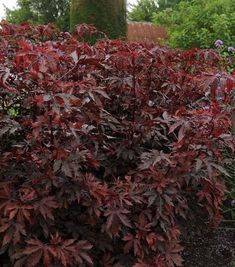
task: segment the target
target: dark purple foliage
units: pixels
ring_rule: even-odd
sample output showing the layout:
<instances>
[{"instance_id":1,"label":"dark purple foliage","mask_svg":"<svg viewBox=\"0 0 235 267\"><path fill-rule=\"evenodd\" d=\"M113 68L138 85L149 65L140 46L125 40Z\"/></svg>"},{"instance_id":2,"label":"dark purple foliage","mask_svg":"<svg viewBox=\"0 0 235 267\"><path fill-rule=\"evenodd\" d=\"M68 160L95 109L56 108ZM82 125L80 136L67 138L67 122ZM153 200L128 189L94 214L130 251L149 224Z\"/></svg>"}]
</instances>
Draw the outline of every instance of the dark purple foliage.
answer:
<instances>
[{"instance_id":1,"label":"dark purple foliage","mask_svg":"<svg viewBox=\"0 0 235 267\"><path fill-rule=\"evenodd\" d=\"M120 255L127 254L135 267L173 267L182 263L178 217L186 218L190 212L189 200L199 204L198 209L207 210L209 220L215 224L221 219L220 212L226 189L220 174L225 172L222 166L226 160L223 156L224 148L234 150L234 140L231 134L230 94L234 86L234 77L218 71L219 55L212 50L199 50L183 51L134 43L130 44L120 41L102 40L91 46L74 38L68 33L58 33L51 25L34 27L27 24L18 26L2 23L0 31L0 216L0 236L1 254L7 254L13 267L42 266L98 266L111 267L120 261Z\"/></svg>"}]
</instances>

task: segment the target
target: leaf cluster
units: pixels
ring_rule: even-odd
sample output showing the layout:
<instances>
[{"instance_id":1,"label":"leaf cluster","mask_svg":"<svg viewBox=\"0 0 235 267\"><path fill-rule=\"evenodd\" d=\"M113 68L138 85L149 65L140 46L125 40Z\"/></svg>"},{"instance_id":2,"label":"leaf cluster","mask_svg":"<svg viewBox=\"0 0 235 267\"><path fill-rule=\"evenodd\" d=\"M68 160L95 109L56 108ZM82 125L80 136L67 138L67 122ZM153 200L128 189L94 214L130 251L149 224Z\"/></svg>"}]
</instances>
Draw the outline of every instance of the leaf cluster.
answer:
<instances>
[{"instance_id":1,"label":"leaf cluster","mask_svg":"<svg viewBox=\"0 0 235 267\"><path fill-rule=\"evenodd\" d=\"M46 266L113 266L117 263L138 267L167 267L180 266L182 262L180 240L180 218L187 219L191 212L191 202L215 225L221 218L220 212L225 194L225 188L221 173L227 174L222 166L226 159L223 154L224 148L234 152L234 139L231 134L231 92L234 88L234 77L218 70L219 58L217 51L207 50L196 50L184 51L135 43L129 44L121 41L101 40L92 46L78 40L82 30L78 27L73 36L68 33L58 33L52 25L34 27L28 24L16 25L1 23L0 32L0 193L0 253L8 257L11 266ZM8 111L17 106L18 113L11 116Z\"/></svg>"}]
</instances>

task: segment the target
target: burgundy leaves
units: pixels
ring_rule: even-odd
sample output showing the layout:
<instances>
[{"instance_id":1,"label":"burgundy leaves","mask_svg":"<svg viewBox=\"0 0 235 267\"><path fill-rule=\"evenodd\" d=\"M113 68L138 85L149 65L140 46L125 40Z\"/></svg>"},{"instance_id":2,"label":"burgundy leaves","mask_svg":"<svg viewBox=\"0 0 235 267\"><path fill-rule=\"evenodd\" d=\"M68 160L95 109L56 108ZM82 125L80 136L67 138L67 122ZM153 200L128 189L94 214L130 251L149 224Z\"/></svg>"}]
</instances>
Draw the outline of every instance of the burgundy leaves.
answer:
<instances>
[{"instance_id":1,"label":"burgundy leaves","mask_svg":"<svg viewBox=\"0 0 235 267\"><path fill-rule=\"evenodd\" d=\"M15 255L16 261L15 266L19 267L22 266L28 266L32 267L34 266L38 266L39 263L43 263L43 266L53 266L59 264L66 267L69 266L74 266L74 264L82 264L84 261L90 264L94 264L91 259L86 252L92 248L92 246L89 242L85 241L80 241L78 242L74 239L70 239L63 241L61 237L57 233L53 236L51 236L50 243L48 244L43 243L37 239L31 239L26 242L27 244L26 248L21 252Z\"/></svg>"},{"instance_id":2,"label":"burgundy leaves","mask_svg":"<svg viewBox=\"0 0 235 267\"><path fill-rule=\"evenodd\" d=\"M190 211L188 203L196 200L203 204L197 206L208 214L210 221L218 223L225 190L221 174L226 175L222 165L226 160L223 156L224 148L234 151L234 139L231 134L231 113L233 101L234 77L224 74L218 75L218 55L212 51L202 50L182 51L139 44L132 44L104 39L91 46L75 38L83 39L90 34L100 34L94 28L84 25L76 30L73 37L68 33L58 33L52 25L34 27L25 23L19 26L2 23L0 30L0 58L1 62L0 79L0 169L0 253L7 257L12 266L99 266L113 266L120 263L120 258L129 257L133 267L173 267L182 264L179 227L176 223L179 216L186 218Z\"/></svg>"}]
</instances>

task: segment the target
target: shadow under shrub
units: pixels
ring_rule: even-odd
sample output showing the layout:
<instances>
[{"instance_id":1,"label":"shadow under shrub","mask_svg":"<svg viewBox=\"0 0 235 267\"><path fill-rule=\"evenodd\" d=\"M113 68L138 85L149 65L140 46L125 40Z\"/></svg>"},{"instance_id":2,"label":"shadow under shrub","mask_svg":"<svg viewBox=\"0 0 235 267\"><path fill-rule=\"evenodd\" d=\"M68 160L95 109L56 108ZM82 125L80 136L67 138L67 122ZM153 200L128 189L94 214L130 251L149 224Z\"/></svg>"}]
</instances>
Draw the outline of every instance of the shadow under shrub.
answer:
<instances>
[{"instance_id":1,"label":"shadow under shrub","mask_svg":"<svg viewBox=\"0 0 235 267\"><path fill-rule=\"evenodd\" d=\"M0 31L0 101L1 105L0 116L0 235L1 253L8 256L9 266L113 266L117 263L130 262L130 266L141 267L166 267L181 265L179 218L187 218L191 211L186 203L193 200L198 208L207 211L210 224L216 224L221 220L220 211L225 195L225 187L222 178L224 157L223 152L225 148L234 151L234 140L231 134L230 106L231 102L230 93L234 86L234 78L217 69L220 58L214 50L199 50L183 51L134 43L130 44L121 41L101 40L93 46L78 41L69 34L56 32L51 25L34 27L26 24L18 26L2 23Z\"/></svg>"}]
</instances>

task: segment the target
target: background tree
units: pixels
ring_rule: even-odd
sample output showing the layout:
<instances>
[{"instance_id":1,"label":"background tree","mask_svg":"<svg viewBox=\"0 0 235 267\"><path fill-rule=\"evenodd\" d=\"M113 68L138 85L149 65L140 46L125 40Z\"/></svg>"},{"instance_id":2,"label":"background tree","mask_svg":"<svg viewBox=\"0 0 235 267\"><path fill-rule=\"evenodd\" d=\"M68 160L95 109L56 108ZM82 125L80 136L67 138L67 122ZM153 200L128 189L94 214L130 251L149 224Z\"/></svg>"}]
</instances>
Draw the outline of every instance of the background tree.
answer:
<instances>
[{"instance_id":1,"label":"background tree","mask_svg":"<svg viewBox=\"0 0 235 267\"><path fill-rule=\"evenodd\" d=\"M153 17L153 21L157 24L164 25L168 28L170 37L169 40L169 44L174 47L187 48L195 47L202 48L206 48L213 47L215 40L220 39L226 44L230 46L235 46L235 0L210 0L206 1L202 0L182 0L175 9L166 9L163 11L158 13L156 12Z\"/></svg>"},{"instance_id":2,"label":"background tree","mask_svg":"<svg viewBox=\"0 0 235 267\"><path fill-rule=\"evenodd\" d=\"M126 9L126 0L98 0L100 1L94 0L72 0L71 4L70 21L70 29L73 30L75 25L83 23L92 24L97 27L97 29L106 33L108 37L113 39L118 38L125 38L127 30Z\"/></svg>"},{"instance_id":3,"label":"background tree","mask_svg":"<svg viewBox=\"0 0 235 267\"><path fill-rule=\"evenodd\" d=\"M180 2L182 0L158 0L158 11L162 11L168 8L170 8L175 9Z\"/></svg>"},{"instance_id":4,"label":"background tree","mask_svg":"<svg viewBox=\"0 0 235 267\"><path fill-rule=\"evenodd\" d=\"M6 20L11 23L18 24L24 22L29 22L35 24L39 23L38 22L38 17L35 11L34 13L31 7L31 1L29 0L18 0L17 3L18 7L16 9L12 9L12 10L6 7L5 8L6 16Z\"/></svg>"},{"instance_id":5,"label":"background tree","mask_svg":"<svg viewBox=\"0 0 235 267\"><path fill-rule=\"evenodd\" d=\"M43 24L51 23L55 23L60 29L65 31L69 29L69 18L70 6L71 0L35 0L33 1L31 0L31 5L33 10L37 12L39 17L39 21L45 23Z\"/></svg>"},{"instance_id":6,"label":"background tree","mask_svg":"<svg viewBox=\"0 0 235 267\"><path fill-rule=\"evenodd\" d=\"M174 9L180 1L181 0L138 0L137 4L136 5L132 5L132 9L131 10L128 14L128 19L132 20L133 21L144 21L151 22L153 13L165 10L165 9L170 8Z\"/></svg>"},{"instance_id":7,"label":"background tree","mask_svg":"<svg viewBox=\"0 0 235 267\"><path fill-rule=\"evenodd\" d=\"M128 14L128 19L132 20L133 21L145 21L150 22L152 19L152 15L158 8L158 1L156 0L139 0L136 5L132 5L132 9L131 10Z\"/></svg>"},{"instance_id":8,"label":"background tree","mask_svg":"<svg viewBox=\"0 0 235 267\"><path fill-rule=\"evenodd\" d=\"M6 7L6 20L12 23L30 22L34 24L38 24L38 23L42 24L53 23L57 25L60 29L65 31L69 29L69 18L70 4L70 0L18 0L17 2L18 8L11 10Z\"/></svg>"}]
</instances>

